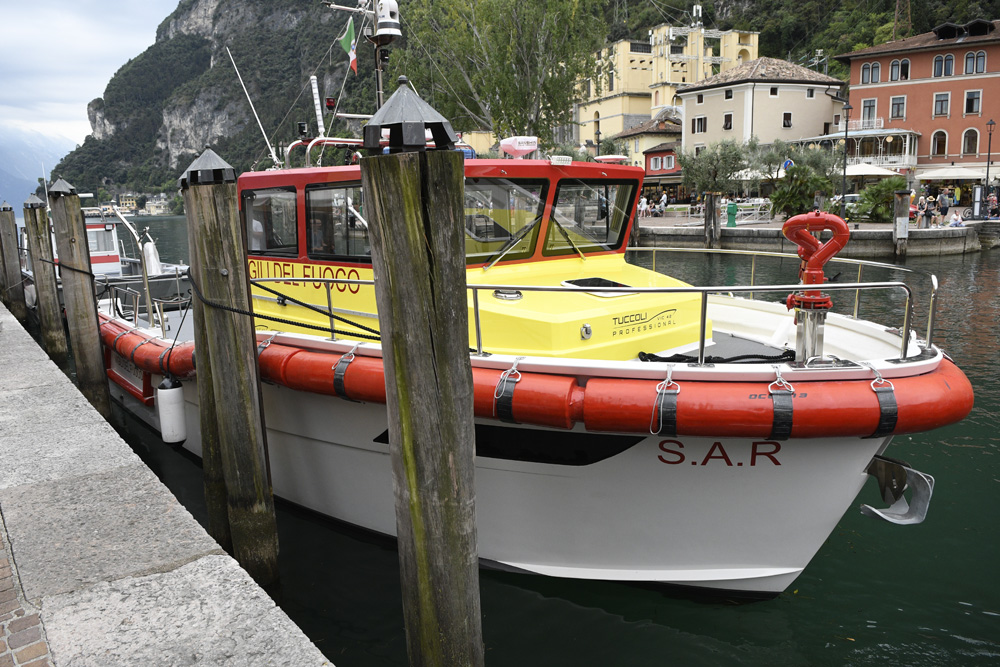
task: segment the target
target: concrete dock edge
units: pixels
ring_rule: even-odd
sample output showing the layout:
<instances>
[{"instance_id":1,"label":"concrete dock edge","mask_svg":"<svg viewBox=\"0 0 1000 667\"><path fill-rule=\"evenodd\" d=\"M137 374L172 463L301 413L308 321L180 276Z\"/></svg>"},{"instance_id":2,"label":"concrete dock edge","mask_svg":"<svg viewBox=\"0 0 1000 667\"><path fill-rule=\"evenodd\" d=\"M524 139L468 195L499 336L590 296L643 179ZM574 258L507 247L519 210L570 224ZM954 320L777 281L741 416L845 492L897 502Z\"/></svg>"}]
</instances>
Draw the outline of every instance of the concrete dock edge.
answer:
<instances>
[{"instance_id":1,"label":"concrete dock edge","mask_svg":"<svg viewBox=\"0 0 1000 667\"><path fill-rule=\"evenodd\" d=\"M4 306L0 305L0 608L0 667L53 665L58 666L215 664L220 665L328 665L332 664L251 578L224 552L81 395Z\"/></svg>"}]
</instances>

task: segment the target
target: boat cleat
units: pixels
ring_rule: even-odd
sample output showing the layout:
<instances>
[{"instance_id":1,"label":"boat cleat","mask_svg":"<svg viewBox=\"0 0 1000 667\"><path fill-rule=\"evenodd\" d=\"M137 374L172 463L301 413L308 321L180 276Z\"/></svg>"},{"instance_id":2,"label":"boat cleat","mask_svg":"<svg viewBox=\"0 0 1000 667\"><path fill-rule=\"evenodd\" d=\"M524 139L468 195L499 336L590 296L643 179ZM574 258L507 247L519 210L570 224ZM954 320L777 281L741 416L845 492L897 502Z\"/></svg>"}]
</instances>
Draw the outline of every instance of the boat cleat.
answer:
<instances>
[{"instance_id":1,"label":"boat cleat","mask_svg":"<svg viewBox=\"0 0 1000 667\"><path fill-rule=\"evenodd\" d=\"M866 472L878 481L883 500L892 506L881 510L862 503L861 514L899 525L919 524L925 519L934 487L934 477L911 468L904 462L876 455L868 466ZM911 499L908 503L903 493L908 487L911 491Z\"/></svg>"}]
</instances>

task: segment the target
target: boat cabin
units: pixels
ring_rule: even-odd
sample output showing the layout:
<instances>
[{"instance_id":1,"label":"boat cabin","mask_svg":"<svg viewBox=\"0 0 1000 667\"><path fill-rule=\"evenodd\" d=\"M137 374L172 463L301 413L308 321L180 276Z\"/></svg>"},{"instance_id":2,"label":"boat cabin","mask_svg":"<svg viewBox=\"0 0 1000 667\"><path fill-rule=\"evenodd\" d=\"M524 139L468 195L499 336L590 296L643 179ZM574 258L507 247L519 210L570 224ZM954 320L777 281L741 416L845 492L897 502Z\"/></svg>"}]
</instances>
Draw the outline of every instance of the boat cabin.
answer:
<instances>
[{"instance_id":1,"label":"boat cabin","mask_svg":"<svg viewBox=\"0 0 1000 667\"><path fill-rule=\"evenodd\" d=\"M624 262L643 174L642 169L614 164L580 163L555 164L546 160L468 160L465 164L465 248L468 284L582 287L674 286L683 284ZM257 280L253 292L259 328L329 334L332 322L321 310L346 318L333 325L346 335L377 328L374 293L370 286L338 283L328 287L314 279L372 280L371 256L359 165L327 168L308 168L245 173L238 180L240 209L246 237L251 279ZM580 294L483 289L479 301L479 320L487 350L517 350L545 355L635 358L640 346L618 344L624 339L660 338L649 350L661 351L693 344L699 332L682 312L697 320L695 295L671 295L670 307L655 307L646 295L593 291ZM302 321L301 328L277 320ZM475 313L470 312L470 328L475 326Z\"/></svg>"}]
</instances>

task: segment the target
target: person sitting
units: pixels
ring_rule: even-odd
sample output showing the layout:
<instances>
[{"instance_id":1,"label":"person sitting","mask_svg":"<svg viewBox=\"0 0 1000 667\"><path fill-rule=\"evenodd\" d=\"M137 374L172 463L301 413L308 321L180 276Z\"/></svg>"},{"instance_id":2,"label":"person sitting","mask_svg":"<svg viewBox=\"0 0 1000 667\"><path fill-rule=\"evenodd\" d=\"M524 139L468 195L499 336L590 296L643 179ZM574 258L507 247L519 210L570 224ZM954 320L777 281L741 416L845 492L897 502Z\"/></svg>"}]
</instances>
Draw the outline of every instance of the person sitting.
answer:
<instances>
[{"instance_id":1,"label":"person sitting","mask_svg":"<svg viewBox=\"0 0 1000 667\"><path fill-rule=\"evenodd\" d=\"M963 227L964 223L962 217L957 209L952 213L948 227Z\"/></svg>"}]
</instances>

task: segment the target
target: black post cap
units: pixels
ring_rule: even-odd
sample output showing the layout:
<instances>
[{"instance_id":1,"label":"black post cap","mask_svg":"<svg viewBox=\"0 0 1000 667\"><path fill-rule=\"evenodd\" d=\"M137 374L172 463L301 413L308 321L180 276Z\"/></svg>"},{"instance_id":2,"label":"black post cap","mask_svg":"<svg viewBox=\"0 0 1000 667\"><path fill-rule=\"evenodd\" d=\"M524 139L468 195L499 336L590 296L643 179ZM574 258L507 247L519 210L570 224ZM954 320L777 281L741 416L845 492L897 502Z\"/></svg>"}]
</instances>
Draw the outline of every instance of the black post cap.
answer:
<instances>
[{"instance_id":1,"label":"black post cap","mask_svg":"<svg viewBox=\"0 0 1000 667\"><path fill-rule=\"evenodd\" d=\"M401 76L398 81L399 85L397 89L385 104L381 107L365 126L363 147L372 155L382 153L381 142L383 129L389 131L389 153L426 151L426 130L430 131L437 150L453 150L458 139L448 120L435 110L409 87L407 77Z\"/></svg>"},{"instance_id":2,"label":"black post cap","mask_svg":"<svg viewBox=\"0 0 1000 667\"><path fill-rule=\"evenodd\" d=\"M3 201L0 205L0 212L4 212L13 211L13 209L10 204L6 201Z\"/></svg>"},{"instance_id":3,"label":"black post cap","mask_svg":"<svg viewBox=\"0 0 1000 667\"><path fill-rule=\"evenodd\" d=\"M34 209L46 207L46 203L34 194L31 194L28 198L24 203L24 209Z\"/></svg>"},{"instance_id":4,"label":"black post cap","mask_svg":"<svg viewBox=\"0 0 1000 667\"><path fill-rule=\"evenodd\" d=\"M50 197L57 198L68 195L77 194L76 188L60 177L48 188L48 194Z\"/></svg>"},{"instance_id":5,"label":"black post cap","mask_svg":"<svg viewBox=\"0 0 1000 667\"><path fill-rule=\"evenodd\" d=\"M192 185L210 185L236 182L235 169L207 146L205 151L189 165L178 181L178 185L182 190Z\"/></svg>"}]
</instances>

